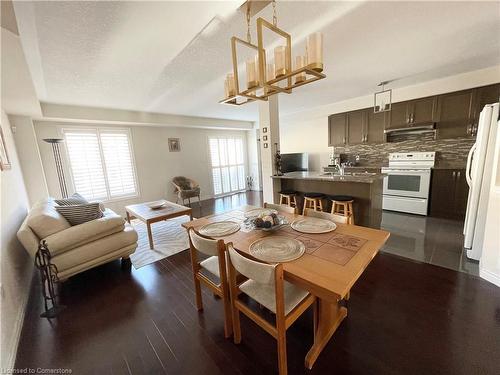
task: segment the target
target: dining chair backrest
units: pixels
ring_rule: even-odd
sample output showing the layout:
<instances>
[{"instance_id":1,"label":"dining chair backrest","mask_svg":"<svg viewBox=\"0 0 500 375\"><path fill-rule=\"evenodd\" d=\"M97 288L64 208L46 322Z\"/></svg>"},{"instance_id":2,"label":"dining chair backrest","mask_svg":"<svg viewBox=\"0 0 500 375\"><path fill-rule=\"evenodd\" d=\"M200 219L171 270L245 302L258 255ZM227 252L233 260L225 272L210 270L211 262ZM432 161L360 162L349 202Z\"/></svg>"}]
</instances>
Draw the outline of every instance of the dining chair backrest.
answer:
<instances>
[{"instance_id":1,"label":"dining chair backrest","mask_svg":"<svg viewBox=\"0 0 500 375\"><path fill-rule=\"evenodd\" d=\"M264 208L273 209L277 210L279 212L293 214L295 213L295 208L284 205L275 204L269 203L264 203Z\"/></svg>"},{"instance_id":2,"label":"dining chair backrest","mask_svg":"<svg viewBox=\"0 0 500 375\"><path fill-rule=\"evenodd\" d=\"M248 258L242 255L235 250L232 244L228 244L228 250L230 259L233 266L238 272L250 279L262 284L271 284L274 288L275 282L275 266L268 264L255 261Z\"/></svg>"},{"instance_id":3,"label":"dining chair backrest","mask_svg":"<svg viewBox=\"0 0 500 375\"><path fill-rule=\"evenodd\" d=\"M197 233L193 228L189 228L189 234L191 242L195 249L207 255L212 256L218 256L218 240L206 238Z\"/></svg>"},{"instance_id":4,"label":"dining chair backrest","mask_svg":"<svg viewBox=\"0 0 500 375\"><path fill-rule=\"evenodd\" d=\"M312 209L306 208L304 214L306 216L319 218L342 224L347 224L348 220L348 218L349 217L336 214L332 214L327 212L316 211Z\"/></svg>"}]
</instances>

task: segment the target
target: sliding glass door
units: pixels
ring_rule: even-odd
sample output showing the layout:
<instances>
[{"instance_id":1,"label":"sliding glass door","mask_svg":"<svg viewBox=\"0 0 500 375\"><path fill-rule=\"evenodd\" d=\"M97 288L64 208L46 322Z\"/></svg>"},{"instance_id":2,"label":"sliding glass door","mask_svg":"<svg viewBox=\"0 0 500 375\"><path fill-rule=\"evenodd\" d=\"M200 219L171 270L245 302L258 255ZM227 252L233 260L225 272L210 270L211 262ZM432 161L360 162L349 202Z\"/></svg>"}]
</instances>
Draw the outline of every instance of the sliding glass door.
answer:
<instances>
[{"instance_id":1,"label":"sliding glass door","mask_svg":"<svg viewBox=\"0 0 500 375\"><path fill-rule=\"evenodd\" d=\"M211 160L214 194L217 195L222 195L240 191L245 189L245 173L244 156L243 139L235 137L210 137L209 144Z\"/></svg>"}]
</instances>

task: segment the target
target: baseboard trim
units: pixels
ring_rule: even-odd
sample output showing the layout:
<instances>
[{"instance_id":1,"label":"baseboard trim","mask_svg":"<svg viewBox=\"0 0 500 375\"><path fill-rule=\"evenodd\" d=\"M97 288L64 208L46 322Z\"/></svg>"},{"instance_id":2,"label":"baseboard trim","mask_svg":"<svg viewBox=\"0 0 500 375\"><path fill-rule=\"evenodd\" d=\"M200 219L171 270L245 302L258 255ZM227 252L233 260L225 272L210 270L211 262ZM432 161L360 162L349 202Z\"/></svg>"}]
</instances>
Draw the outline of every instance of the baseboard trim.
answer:
<instances>
[{"instance_id":1,"label":"baseboard trim","mask_svg":"<svg viewBox=\"0 0 500 375\"><path fill-rule=\"evenodd\" d=\"M28 286L29 290L26 294L21 304L21 308L16 321L11 344L10 346L11 350L7 362L7 369L13 369L15 365L18 349L21 337L25 319L29 300L33 289L34 276L35 272L32 270L30 281Z\"/></svg>"},{"instance_id":2,"label":"baseboard trim","mask_svg":"<svg viewBox=\"0 0 500 375\"><path fill-rule=\"evenodd\" d=\"M485 279L486 280L491 283L495 284L496 286L500 287L500 274L496 274L490 271L483 268L480 268L479 273L481 278Z\"/></svg>"}]
</instances>

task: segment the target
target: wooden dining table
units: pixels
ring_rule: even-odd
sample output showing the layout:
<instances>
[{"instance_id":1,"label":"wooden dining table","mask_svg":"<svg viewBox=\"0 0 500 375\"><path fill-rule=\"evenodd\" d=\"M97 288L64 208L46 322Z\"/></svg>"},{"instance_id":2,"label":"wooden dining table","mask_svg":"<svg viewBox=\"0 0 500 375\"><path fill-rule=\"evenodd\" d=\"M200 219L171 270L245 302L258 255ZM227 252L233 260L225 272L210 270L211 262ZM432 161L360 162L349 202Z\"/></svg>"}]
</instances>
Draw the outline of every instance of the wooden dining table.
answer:
<instances>
[{"instance_id":1,"label":"wooden dining table","mask_svg":"<svg viewBox=\"0 0 500 375\"><path fill-rule=\"evenodd\" d=\"M307 290L317 298L317 314L314 325L314 341L311 348L305 358L305 366L310 370L319 355L343 320L347 315L348 310L341 301L349 299L350 291L352 287L387 240L390 235L387 231L346 224L336 224L337 228L332 232L317 234L309 234L298 232L287 225L275 231L249 230L244 227L236 233L223 237L226 243L232 242L236 249L250 255L249 246L256 240L269 236L287 236L301 241L305 246L305 253L298 259L283 263L284 276L286 280ZM245 216L245 212L258 207L246 205L225 213L212 215L181 224L187 229L192 227L197 229L209 223L229 220L243 223ZM290 223L305 216L280 212Z\"/></svg>"}]
</instances>

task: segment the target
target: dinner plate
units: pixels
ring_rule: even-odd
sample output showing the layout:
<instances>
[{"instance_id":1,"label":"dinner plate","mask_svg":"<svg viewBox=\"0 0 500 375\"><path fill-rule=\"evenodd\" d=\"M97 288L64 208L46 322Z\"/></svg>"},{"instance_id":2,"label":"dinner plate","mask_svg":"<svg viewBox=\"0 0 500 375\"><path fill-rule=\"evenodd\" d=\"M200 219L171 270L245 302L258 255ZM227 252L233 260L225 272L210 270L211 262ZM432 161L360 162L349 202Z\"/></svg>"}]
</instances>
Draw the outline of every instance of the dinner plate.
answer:
<instances>
[{"instance_id":1,"label":"dinner plate","mask_svg":"<svg viewBox=\"0 0 500 375\"><path fill-rule=\"evenodd\" d=\"M227 236L236 232L240 230L240 224L232 221L221 221L207 224L203 226L199 229L199 233L206 236L213 237L218 237Z\"/></svg>"},{"instance_id":2,"label":"dinner plate","mask_svg":"<svg viewBox=\"0 0 500 375\"><path fill-rule=\"evenodd\" d=\"M250 218L251 219L256 218L260 215L267 216L272 214L276 214L279 212L278 211L274 209L260 208L256 208L245 212L244 214L246 218Z\"/></svg>"},{"instance_id":3,"label":"dinner plate","mask_svg":"<svg viewBox=\"0 0 500 375\"><path fill-rule=\"evenodd\" d=\"M156 201L148 203L148 207L150 207L152 209L158 209L164 206L167 202L166 200L160 200Z\"/></svg>"},{"instance_id":4,"label":"dinner plate","mask_svg":"<svg viewBox=\"0 0 500 375\"><path fill-rule=\"evenodd\" d=\"M273 263L288 262L299 258L305 253L305 246L302 242L292 238L284 236L270 236L257 240L250 245L249 251L252 256L262 261Z\"/></svg>"},{"instance_id":5,"label":"dinner plate","mask_svg":"<svg viewBox=\"0 0 500 375\"><path fill-rule=\"evenodd\" d=\"M295 230L299 232L311 234L327 233L332 231L336 229L336 224L331 221L323 219L310 217L303 218L297 219L292 222L291 227Z\"/></svg>"}]
</instances>

